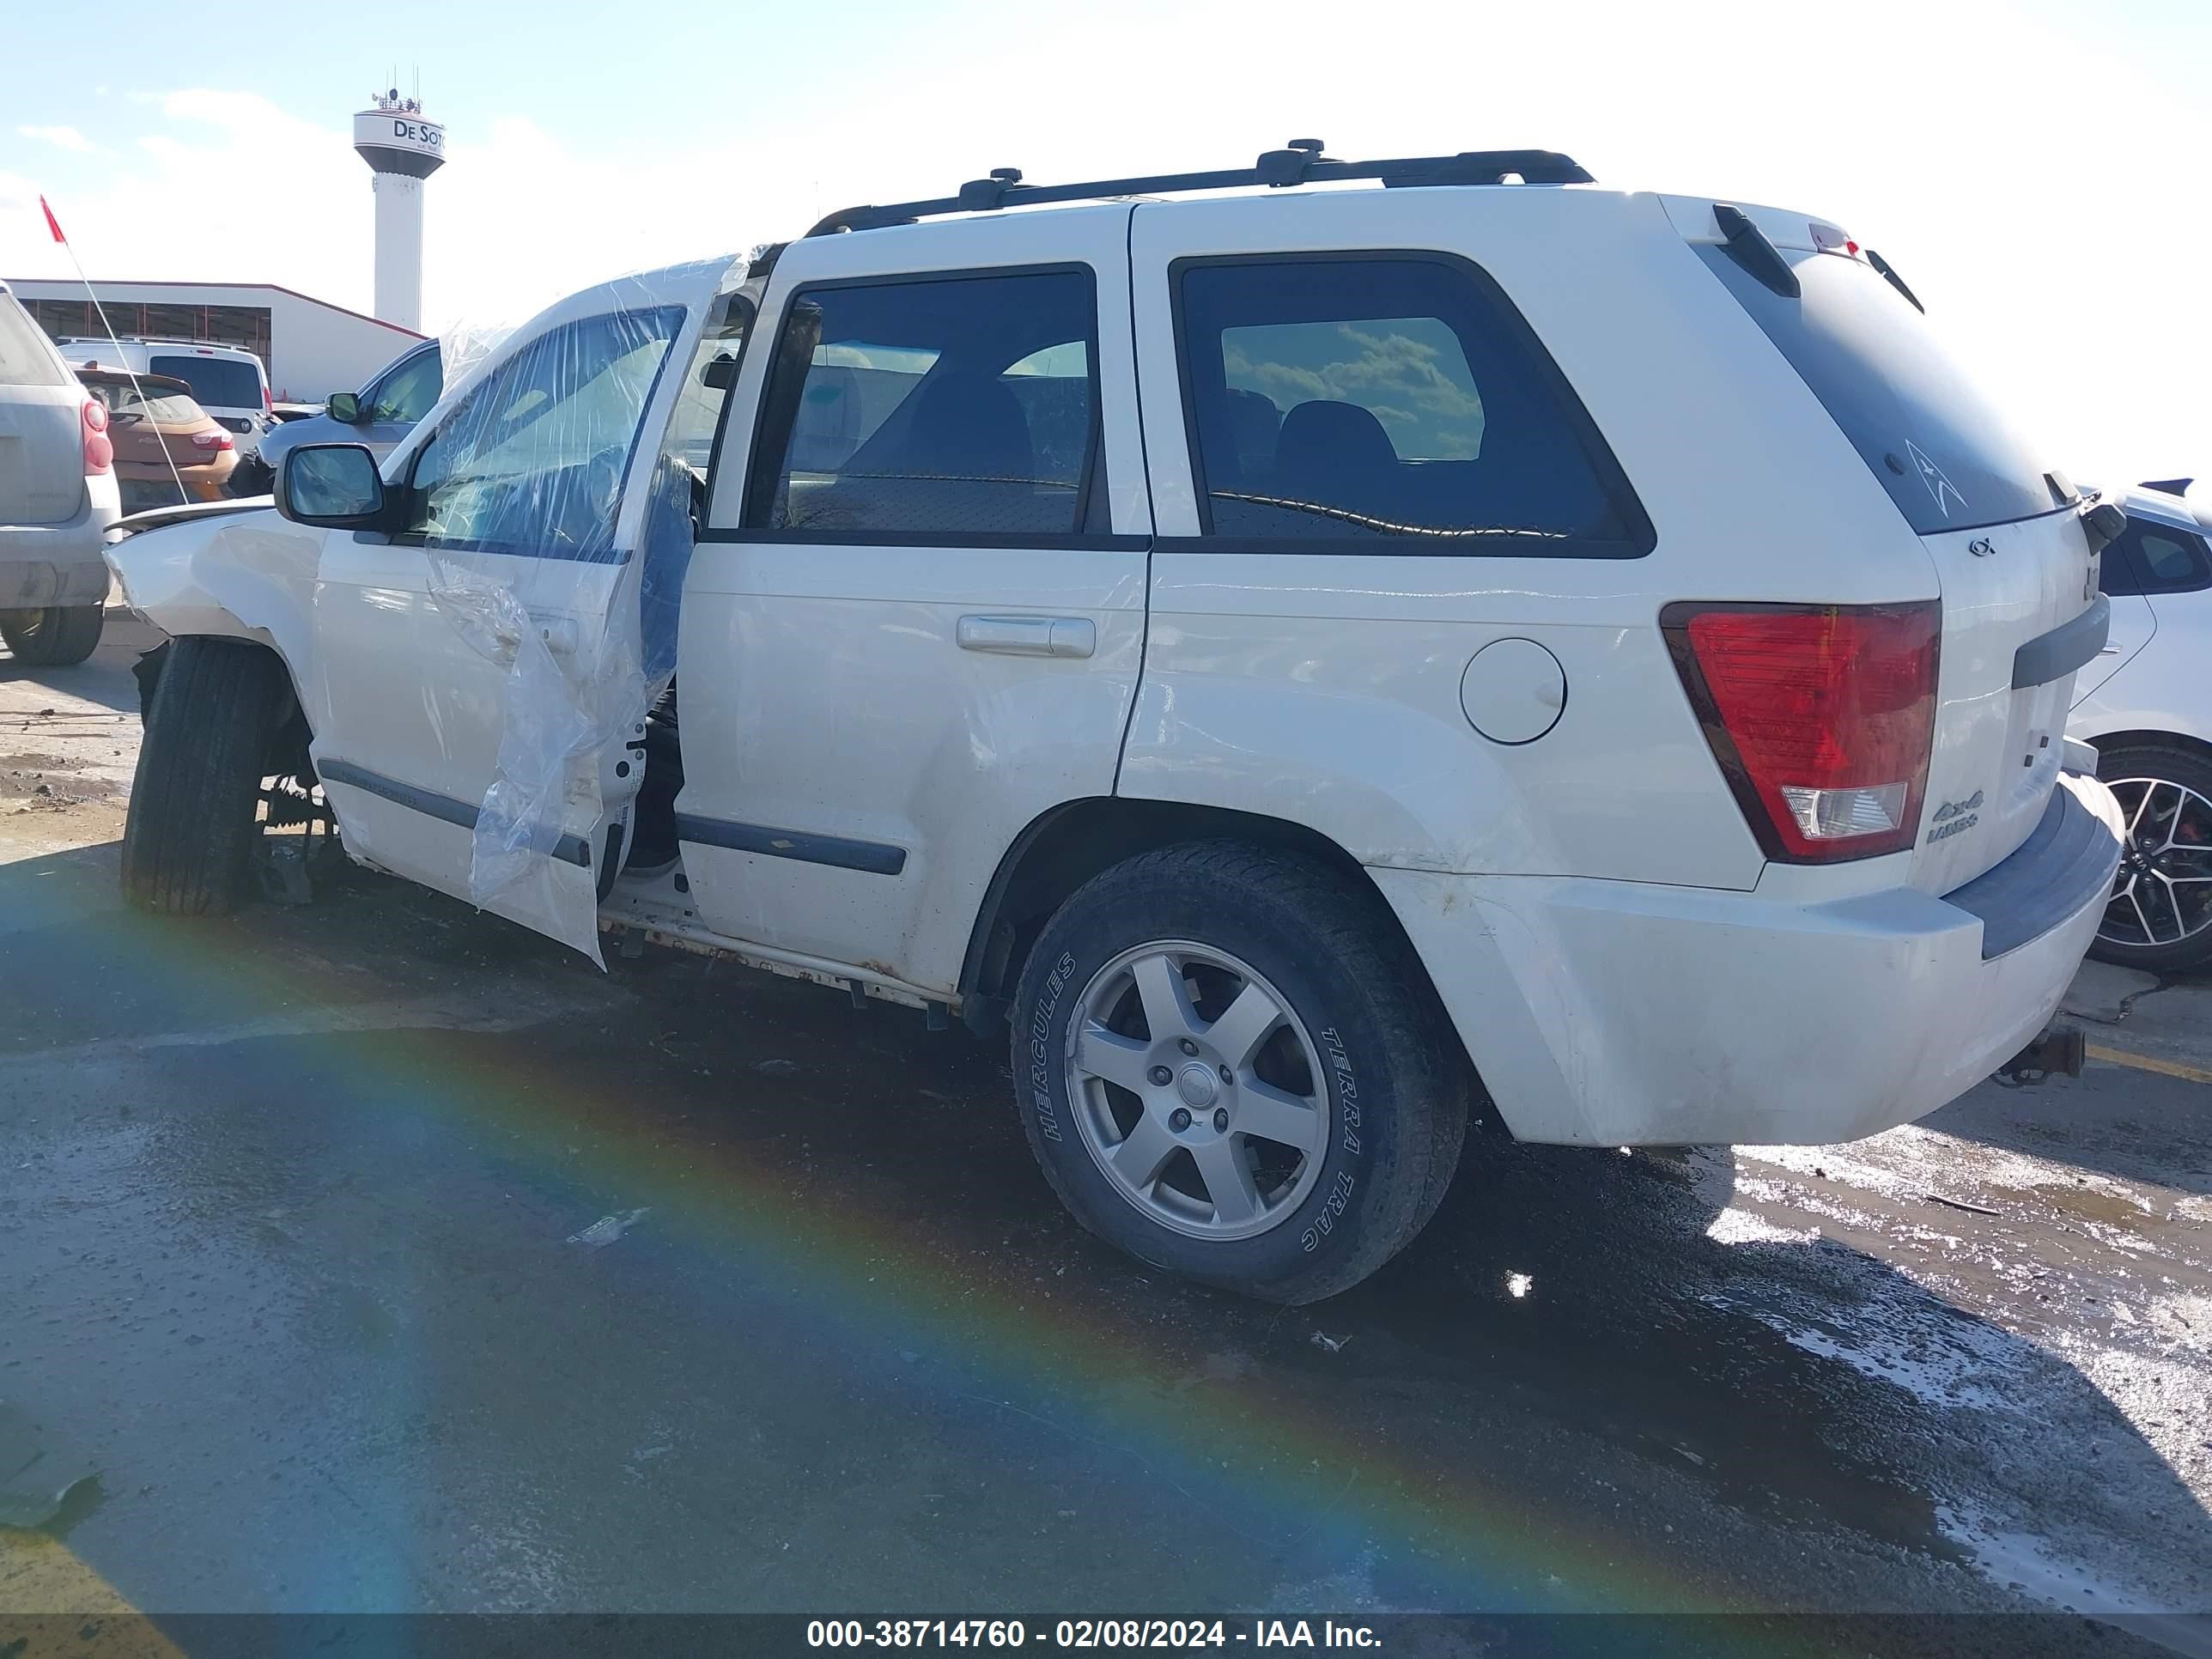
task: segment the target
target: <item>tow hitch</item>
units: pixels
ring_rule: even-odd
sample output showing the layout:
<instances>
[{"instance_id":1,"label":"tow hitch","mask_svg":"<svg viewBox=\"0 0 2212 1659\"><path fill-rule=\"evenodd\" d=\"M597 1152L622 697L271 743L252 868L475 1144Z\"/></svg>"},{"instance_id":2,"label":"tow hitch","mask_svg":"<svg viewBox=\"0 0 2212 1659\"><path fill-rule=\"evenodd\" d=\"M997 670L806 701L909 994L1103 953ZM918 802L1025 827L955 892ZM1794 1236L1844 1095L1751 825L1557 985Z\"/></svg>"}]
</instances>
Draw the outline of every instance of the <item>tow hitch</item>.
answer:
<instances>
[{"instance_id":1,"label":"tow hitch","mask_svg":"<svg viewBox=\"0 0 2212 1659\"><path fill-rule=\"evenodd\" d=\"M2075 1078L2081 1074L2086 1057L2086 1037L2079 1028L2062 1028L2053 1025L2012 1058L1994 1074L1997 1081L2008 1086L2037 1085L2056 1073Z\"/></svg>"}]
</instances>

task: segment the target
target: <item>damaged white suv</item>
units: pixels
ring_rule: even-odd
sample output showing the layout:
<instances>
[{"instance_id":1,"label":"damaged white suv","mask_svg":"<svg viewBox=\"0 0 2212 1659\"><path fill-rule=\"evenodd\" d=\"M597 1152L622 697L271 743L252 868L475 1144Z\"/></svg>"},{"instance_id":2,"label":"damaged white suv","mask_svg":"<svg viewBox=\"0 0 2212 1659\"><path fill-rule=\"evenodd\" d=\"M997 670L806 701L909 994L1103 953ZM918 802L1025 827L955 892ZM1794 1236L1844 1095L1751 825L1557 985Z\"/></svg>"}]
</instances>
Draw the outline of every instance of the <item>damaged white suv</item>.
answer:
<instances>
[{"instance_id":1,"label":"damaged white suv","mask_svg":"<svg viewBox=\"0 0 2212 1659\"><path fill-rule=\"evenodd\" d=\"M555 306L465 376L380 468L359 447L310 446L287 455L274 507L190 511L112 551L132 606L176 638L154 696L124 853L130 896L173 913L226 908L246 881L266 778L321 793L350 854L592 953L620 926L1010 1034L1020 1115L1049 1182L1087 1226L1149 1262L1285 1301L1328 1296L1376 1269L1423 1226L1454 1172L1474 1099L1522 1139L1595 1145L1847 1139L1928 1113L2036 1043L2097 926L2118 857L2114 805L2063 730L2074 672L2104 641L2096 550L2118 527L2023 445L1937 349L1902 281L1836 228L1797 213L1596 188L1567 157L1531 150L1352 164L1302 142L1244 170L1039 189L1003 172L942 200L850 210L760 256L631 277Z\"/></svg>"}]
</instances>

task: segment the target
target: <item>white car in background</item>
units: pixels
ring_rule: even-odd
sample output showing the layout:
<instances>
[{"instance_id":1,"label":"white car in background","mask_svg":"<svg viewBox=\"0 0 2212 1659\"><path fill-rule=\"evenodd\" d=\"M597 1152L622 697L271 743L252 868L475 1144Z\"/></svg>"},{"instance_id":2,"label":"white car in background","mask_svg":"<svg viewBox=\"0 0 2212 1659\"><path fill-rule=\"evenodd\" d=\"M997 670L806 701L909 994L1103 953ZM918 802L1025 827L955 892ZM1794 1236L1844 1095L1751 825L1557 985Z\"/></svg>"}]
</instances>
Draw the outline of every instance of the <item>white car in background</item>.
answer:
<instances>
[{"instance_id":1,"label":"white car in background","mask_svg":"<svg viewBox=\"0 0 2212 1659\"><path fill-rule=\"evenodd\" d=\"M2102 653L2078 672L2069 735L2094 744L2100 750L2099 775L2118 799L2130 828L2115 892L2093 952L2111 962L2160 973L2197 969L2212 959L2212 481L2203 481L2185 495L2148 485L2112 494L2128 515L2128 528L2103 552L2100 586L2112 604L2110 634Z\"/></svg>"}]
</instances>

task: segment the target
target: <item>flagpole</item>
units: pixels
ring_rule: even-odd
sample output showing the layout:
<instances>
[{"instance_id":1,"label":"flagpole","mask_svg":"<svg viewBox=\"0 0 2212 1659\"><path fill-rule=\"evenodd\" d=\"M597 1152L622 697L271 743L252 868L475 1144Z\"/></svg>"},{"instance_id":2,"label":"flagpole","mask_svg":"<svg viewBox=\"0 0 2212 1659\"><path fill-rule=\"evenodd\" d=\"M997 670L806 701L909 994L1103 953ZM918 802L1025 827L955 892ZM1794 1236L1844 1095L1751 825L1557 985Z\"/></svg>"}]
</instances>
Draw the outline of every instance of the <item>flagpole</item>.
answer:
<instances>
[{"instance_id":1,"label":"flagpole","mask_svg":"<svg viewBox=\"0 0 2212 1659\"><path fill-rule=\"evenodd\" d=\"M115 345L119 366L130 380L142 404L142 418L153 424L143 412L146 394L121 347L121 343L70 242L64 234L43 194L39 202L54 240L64 247L110 341ZM180 504L189 504L191 498L185 488L173 455L157 432L155 437L177 488Z\"/></svg>"}]
</instances>

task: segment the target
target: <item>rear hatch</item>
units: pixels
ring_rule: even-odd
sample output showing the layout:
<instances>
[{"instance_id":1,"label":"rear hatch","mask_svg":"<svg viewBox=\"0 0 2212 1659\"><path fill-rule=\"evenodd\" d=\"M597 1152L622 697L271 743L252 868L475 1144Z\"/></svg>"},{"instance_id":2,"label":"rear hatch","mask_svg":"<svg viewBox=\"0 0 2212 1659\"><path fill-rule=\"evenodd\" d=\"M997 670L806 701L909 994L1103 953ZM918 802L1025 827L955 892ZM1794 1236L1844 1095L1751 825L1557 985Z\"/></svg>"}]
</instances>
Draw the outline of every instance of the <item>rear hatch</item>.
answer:
<instances>
[{"instance_id":1,"label":"rear hatch","mask_svg":"<svg viewBox=\"0 0 2212 1659\"><path fill-rule=\"evenodd\" d=\"M84 501L83 393L30 317L12 297L0 289L0 525L34 526L65 522L76 515Z\"/></svg>"},{"instance_id":2,"label":"rear hatch","mask_svg":"<svg viewBox=\"0 0 2212 1659\"><path fill-rule=\"evenodd\" d=\"M198 404L228 431L242 434L253 432L267 405L265 384L257 366L234 357L218 357L202 349L188 349L169 353L149 355L149 372L184 380Z\"/></svg>"},{"instance_id":3,"label":"rear hatch","mask_svg":"<svg viewBox=\"0 0 2212 1659\"><path fill-rule=\"evenodd\" d=\"M1708 199L1667 198L1669 217L1820 400L1928 551L1939 581L1942 611L1938 698L1930 761L1910 866L1910 884L1929 893L1948 893L2002 860L2025 841L2048 807L2059 767L2075 654L2096 650L2097 568L2078 493L2013 427L1942 345L1899 273L1838 228L1804 216L1748 206L1740 210L1754 236L1725 234L1729 212Z\"/></svg>"}]
</instances>

